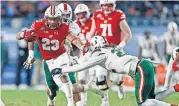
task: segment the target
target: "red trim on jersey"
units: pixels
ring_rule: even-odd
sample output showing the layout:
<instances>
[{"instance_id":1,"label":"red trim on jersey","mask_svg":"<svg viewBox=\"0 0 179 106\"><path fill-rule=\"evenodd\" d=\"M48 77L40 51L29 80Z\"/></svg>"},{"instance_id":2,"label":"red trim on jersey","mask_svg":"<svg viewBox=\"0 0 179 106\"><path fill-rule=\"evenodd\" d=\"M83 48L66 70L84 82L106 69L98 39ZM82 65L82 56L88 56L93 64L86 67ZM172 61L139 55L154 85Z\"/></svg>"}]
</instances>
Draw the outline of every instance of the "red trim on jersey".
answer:
<instances>
[{"instance_id":1,"label":"red trim on jersey","mask_svg":"<svg viewBox=\"0 0 179 106\"><path fill-rule=\"evenodd\" d=\"M51 14L52 16L52 12L53 6L51 6Z\"/></svg>"},{"instance_id":2,"label":"red trim on jersey","mask_svg":"<svg viewBox=\"0 0 179 106\"><path fill-rule=\"evenodd\" d=\"M64 3L64 10L67 10L67 5L68 4Z\"/></svg>"}]
</instances>

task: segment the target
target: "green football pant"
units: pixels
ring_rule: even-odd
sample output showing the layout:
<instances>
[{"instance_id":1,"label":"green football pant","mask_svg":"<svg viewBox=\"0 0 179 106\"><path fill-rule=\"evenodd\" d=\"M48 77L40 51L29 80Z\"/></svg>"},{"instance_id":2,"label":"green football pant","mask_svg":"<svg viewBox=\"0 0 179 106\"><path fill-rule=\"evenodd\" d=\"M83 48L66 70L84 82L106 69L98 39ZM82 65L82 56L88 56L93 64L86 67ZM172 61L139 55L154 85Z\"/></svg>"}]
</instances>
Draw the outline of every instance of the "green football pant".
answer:
<instances>
[{"instance_id":1,"label":"green football pant","mask_svg":"<svg viewBox=\"0 0 179 106\"><path fill-rule=\"evenodd\" d=\"M139 105L145 101L146 99L150 99L155 98L155 94L154 92L155 88L154 75L154 68L152 64L148 61L146 60L142 60L138 65L136 69L135 87L135 93L137 104Z\"/></svg>"},{"instance_id":2,"label":"green football pant","mask_svg":"<svg viewBox=\"0 0 179 106\"><path fill-rule=\"evenodd\" d=\"M167 54L166 53L165 58L167 62L168 63L169 63L171 56L171 54Z\"/></svg>"}]
</instances>

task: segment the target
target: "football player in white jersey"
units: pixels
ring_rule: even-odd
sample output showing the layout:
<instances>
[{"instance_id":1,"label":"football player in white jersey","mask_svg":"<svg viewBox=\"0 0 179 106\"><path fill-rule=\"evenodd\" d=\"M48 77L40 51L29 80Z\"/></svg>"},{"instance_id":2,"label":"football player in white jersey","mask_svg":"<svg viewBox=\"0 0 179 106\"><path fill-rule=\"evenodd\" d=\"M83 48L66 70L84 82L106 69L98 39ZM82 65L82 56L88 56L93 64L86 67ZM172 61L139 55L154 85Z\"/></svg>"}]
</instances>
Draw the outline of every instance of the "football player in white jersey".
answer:
<instances>
[{"instance_id":1,"label":"football player in white jersey","mask_svg":"<svg viewBox=\"0 0 179 106\"><path fill-rule=\"evenodd\" d=\"M165 79L166 77L165 82L165 87L168 88L178 83L179 85L179 47L177 47L173 50L172 55L170 59L169 63L167 67L167 71L166 75Z\"/></svg>"},{"instance_id":2,"label":"football player in white jersey","mask_svg":"<svg viewBox=\"0 0 179 106\"><path fill-rule=\"evenodd\" d=\"M108 47L108 45L102 36L96 36L91 39L90 45L91 43L91 49L93 52L92 57L87 61L82 64L75 65L71 67L67 67L64 69L62 69L62 72L80 71L87 68L94 67L94 65L99 65L107 69L108 70L121 74L127 74L133 78L135 79L135 95L137 104L141 106L178 106L178 105L171 104L161 101L170 95L176 92L179 92L179 84L177 84L163 91L156 94L154 93L155 89L154 76L154 67L153 62L145 59L139 60L138 57L126 54L123 50L117 50L113 48ZM83 86L82 89L84 89Z\"/></svg>"},{"instance_id":3,"label":"football player in white jersey","mask_svg":"<svg viewBox=\"0 0 179 106\"><path fill-rule=\"evenodd\" d=\"M86 84L90 86L89 89L96 93L96 94L100 95L102 99L102 103L101 106L107 106L109 105L107 91L108 90L102 91L95 85L98 84L105 83L106 80L104 79L103 79L105 76L107 80L107 71L106 72L106 73L104 72L102 67L98 66L100 67L89 68L90 71L86 70L84 71L78 72L78 79L80 83L80 84L84 85ZM75 8L74 13L76 17L75 23L76 22L78 24L81 29L81 36L84 36L86 40L86 33L90 32L92 20L90 16L90 10L87 5L83 4L78 4ZM87 104L87 91L83 91L85 92L81 92L81 102L86 106ZM88 58L90 58L89 55L90 53L80 57L79 62L82 63ZM81 42L87 43L87 41L85 40ZM96 68L98 71L98 73L95 72ZM105 89L107 88L102 87ZM102 76L103 78L101 79Z\"/></svg>"},{"instance_id":4,"label":"football player in white jersey","mask_svg":"<svg viewBox=\"0 0 179 106\"><path fill-rule=\"evenodd\" d=\"M154 60L158 61L159 59L159 53L157 44L158 44L157 38L156 36L152 36L150 32L148 31L144 32L144 34L145 36L140 39L139 40L139 47L140 45L139 53L139 57L144 58L151 58L149 59Z\"/></svg>"},{"instance_id":5,"label":"football player in white jersey","mask_svg":"<svg viewBox=\"0 0 179 106\"><path fill-rule=\"evenodd\" d=\"M175 46L176 48L179 43L179 36L178 27L176 23L175 22L171 22L169 23L168 24L168 32L165 32L163 36L164 36L164 55L167 62L168 64L170 59L173 49L174 51Z\"/></svg>"}]
</instances>

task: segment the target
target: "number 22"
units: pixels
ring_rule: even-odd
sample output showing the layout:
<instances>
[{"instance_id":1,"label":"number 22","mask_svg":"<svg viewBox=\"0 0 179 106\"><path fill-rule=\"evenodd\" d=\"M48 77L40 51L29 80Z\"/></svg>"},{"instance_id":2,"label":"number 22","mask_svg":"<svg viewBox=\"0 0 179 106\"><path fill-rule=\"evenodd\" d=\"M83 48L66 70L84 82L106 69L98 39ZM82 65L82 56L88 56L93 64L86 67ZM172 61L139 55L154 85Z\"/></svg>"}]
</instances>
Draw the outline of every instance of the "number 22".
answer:
<instances>
[{"instance_id":1,"label":"number 22","mask_svg":"<svg viewBox=\"0 0 179 106\"><path fill-rule=\"evenodd\" d=\"M108 31L108 36L112 36L112 29L111 24L100 24L100 28L102 28L102 36L107 36L106 33L107 29Z\"/></svg>"}]
</instances>

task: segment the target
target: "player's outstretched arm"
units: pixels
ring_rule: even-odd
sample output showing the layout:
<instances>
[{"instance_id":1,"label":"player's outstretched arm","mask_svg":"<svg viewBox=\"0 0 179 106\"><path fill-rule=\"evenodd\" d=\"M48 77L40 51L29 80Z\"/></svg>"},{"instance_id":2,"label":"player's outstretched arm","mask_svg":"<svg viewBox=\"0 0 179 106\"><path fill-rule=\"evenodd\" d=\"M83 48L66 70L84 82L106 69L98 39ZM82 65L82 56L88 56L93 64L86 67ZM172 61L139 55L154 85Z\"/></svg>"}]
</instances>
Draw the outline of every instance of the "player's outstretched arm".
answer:
<instances>
[{"instance_id":1,"label":"player's outstretched arm","mask_svg":"<svg viewBox=\"0 0 179 106\"><path fill-rule=\"evenodd\" d=\"M132 35L131 30L129 26L125 20L123 20L119 23L121 24L119 25L121 29L123 34L124 34L124 37L120 44L116 47L120 49L124 48L124 47L126 44L127 43L132 39Z\"/></svg>"},{"instance_id":2,"label":"player's outstretched arm","mask_svg":"<svg viewBox=\"0 0 179 106\"><path fill-rule=\"evenodd\" d=\"M66 39L67 39L77 47L81 50L82 50L83 54L84 53L88 52L89 49L86 45L82 43L80 39L78 37L72 36L72 34L70 31L66 37Z\"/></svg>"},{"instance_id":3,"label":"player's outstretched arm","mask_svg":"<svg viewBox=\"0 0 179 106\"><path fill-rule=\"evenodd\" d=\"M82 71L86 69L88 69L96 65L98 65L105 61L107 57L106 55L102 55L98 56L92 57L90 59L82 64L72 65L74 66L65 67L62 69L62 73L77 72Z\"/></svg>"}]
</instances>

